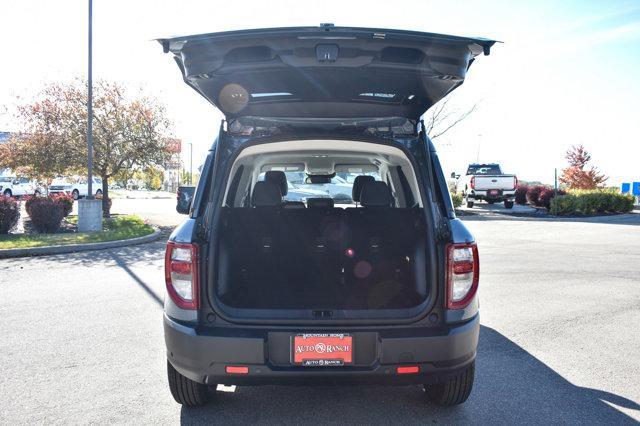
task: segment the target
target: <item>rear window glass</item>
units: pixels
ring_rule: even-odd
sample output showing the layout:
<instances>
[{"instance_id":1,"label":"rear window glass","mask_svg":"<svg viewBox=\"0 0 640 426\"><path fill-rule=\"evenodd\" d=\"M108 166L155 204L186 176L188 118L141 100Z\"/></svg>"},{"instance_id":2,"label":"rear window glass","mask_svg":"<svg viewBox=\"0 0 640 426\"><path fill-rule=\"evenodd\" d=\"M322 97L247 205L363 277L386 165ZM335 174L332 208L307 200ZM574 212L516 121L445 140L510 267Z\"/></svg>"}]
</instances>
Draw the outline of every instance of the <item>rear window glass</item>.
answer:
<instances>
[{"instance_id":1,"label":"rear window glass","mask_svg":"<svg viewBox=\"0 0 640 426\"><path fill-rule=\"evenodd\" d=\"M299 171L294 172L284 172L287 178L288 188L288 194L283 198L287 201L300 201L304 202L309 198L332 198L335 204L354 204L352 197L352 189L355 178L360 175L369 175L380 181L380 175L376 172L359 173L349 172L339 172L333 177L329 183L311 183L306 173ZM264 180L265 173L263 171L259 176L258 181Z\"/></svg>"},{"instance_id":2,"label":"rear window glass","mask_svg":"<svg viewBox=\"0 0 640 426\"><path fill-rule=\"evenodd\" d=\"M479 165L473 165L469 166L466 175L495 175L502 174L499 165L495 164L481 164Z\"/></svg>"}]
</instances>

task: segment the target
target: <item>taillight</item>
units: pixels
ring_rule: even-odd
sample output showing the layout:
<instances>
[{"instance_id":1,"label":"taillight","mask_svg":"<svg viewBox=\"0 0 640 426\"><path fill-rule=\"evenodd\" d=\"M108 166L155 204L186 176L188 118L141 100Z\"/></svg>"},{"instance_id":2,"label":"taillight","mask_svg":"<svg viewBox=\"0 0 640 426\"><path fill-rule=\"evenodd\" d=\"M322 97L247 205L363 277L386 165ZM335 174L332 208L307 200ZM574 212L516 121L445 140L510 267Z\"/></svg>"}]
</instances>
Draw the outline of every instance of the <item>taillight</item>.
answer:
<instances>
[{"instance_id":1,"label":"taillight","mask_svg":"<svg viewBox=\"0 0 640 426\"><path fill-rule=\"evenodd\" d=\"M456 243L447 246L447 309L461 309L466 307L475 295L477 291L479 279L479 259L477 247L476 243Z\"/></svg>"},{"instance_id":2,"label":"taillight","mask_svg":"<svg viewBox=\"0 0 640 426\"><path fill-rule=\"evenodd\" d=\"M193 310L198 309L199 305L199 301L198 290L199 286L198 277L198 247L194 244L176 243L171 241L167 243L165 258L165 276L167 291L172 300L179 308Z\"/></svg>"},{"instance_id":3,"label":"taillight","mask_svg":"<svg viewBox=\"0 0 640 426\"><path fill-rule=\"evenodd\" d=\"M470 180L470 187L471 189L475 189L475 177L472 177Z\"/></svg>"}]
</instances>

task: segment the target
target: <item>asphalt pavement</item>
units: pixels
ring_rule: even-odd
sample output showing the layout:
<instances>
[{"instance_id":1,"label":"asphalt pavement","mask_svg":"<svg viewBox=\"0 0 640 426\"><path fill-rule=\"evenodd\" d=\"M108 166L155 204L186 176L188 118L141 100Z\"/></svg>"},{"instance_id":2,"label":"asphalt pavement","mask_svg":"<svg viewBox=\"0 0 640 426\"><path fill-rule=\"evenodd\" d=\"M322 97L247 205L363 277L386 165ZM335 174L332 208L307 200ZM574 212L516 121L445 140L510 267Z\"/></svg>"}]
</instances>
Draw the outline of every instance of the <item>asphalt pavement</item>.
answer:
<instances>
[{"instance_id":1,"label":"asphalt pavement","mask_svg":"<svg viewBox=\"0 0 640 426\"><path fill-rule=\"evenodd\" d=\"M3 402L0 406L0 424L64 423L258 424L267 423L359 424L488 423L601 423L636 424L640 417L640 278L640 214L612 217L601 220L544 220L480 214L464 218L479 242L481 262L481 332L474 391L465 405L445 410L428 403L419 386L279 387L239 387L216 392L215 402L203 409L183 409L171 399L166 380L161 306L163 297L163 242L100 251L30 258L0 260L0 359ZM180 219L165 200L126 200L133 203L113 207L141 214L168 226Z\"/></svg>"}]
</instances>

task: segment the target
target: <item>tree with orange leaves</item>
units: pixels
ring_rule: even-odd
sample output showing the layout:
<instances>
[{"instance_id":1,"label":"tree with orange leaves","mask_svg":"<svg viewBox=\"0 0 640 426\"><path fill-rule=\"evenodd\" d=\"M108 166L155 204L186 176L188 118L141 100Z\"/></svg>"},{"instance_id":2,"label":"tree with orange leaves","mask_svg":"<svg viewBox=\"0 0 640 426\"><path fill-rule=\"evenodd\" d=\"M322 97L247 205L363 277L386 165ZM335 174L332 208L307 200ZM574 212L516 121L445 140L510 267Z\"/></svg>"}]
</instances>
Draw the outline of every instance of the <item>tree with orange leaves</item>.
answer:
<instances>
[{"instance_id":1,"label":"tree with orange leaves","mask_svg":"<svg viewBox=\"0 0 640 426\"><path fill-rule=\"evenodd\" d=\"M562 174L559 178L560 182L564 184L571 189L595 189L603 186L608 179L608 177L600 173L596 167L592 166L588 167L587 165L591 160L591 155L581 144L572 146L566 153L565 157L570 166L562 170Z\"/></svg>"}]
</instances>

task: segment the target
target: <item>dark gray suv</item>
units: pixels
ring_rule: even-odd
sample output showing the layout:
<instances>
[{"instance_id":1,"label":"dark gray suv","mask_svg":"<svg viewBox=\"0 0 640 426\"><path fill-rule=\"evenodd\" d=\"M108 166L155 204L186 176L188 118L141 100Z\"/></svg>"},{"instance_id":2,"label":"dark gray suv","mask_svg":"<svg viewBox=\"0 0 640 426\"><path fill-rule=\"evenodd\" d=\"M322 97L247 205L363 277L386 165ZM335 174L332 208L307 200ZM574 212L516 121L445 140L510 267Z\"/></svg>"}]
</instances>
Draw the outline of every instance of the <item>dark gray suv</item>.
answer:
<instances>
[{"instance_id":1,"label":"dark gray suv","mask_svg":"<svg viewBox=\"0 0 640 426\"><path fill-rule=\"evenodd\" d=\"M426 33L380 29L323 26L239 31L160 39L164 51L173 55L185 82L226 115L207 158L194 196L177 208L190 217L173 232L167 245L165 267L167 296L163 305L169 388L177 402L194 407L208 402L214 385L306 384L424 384L428 397L438 405L462 404L471 393L479 331L478 299L479 261L475 240L455 214L437 155L420 119L426 110L461 84L475 57L488 54L495 41ZM351 186L348 202L329 196L287 200L288 176L304 173L306 188L327 184L337 175Z\"/></svg>"}]
</instances>

